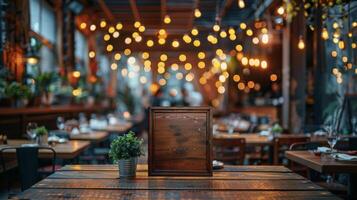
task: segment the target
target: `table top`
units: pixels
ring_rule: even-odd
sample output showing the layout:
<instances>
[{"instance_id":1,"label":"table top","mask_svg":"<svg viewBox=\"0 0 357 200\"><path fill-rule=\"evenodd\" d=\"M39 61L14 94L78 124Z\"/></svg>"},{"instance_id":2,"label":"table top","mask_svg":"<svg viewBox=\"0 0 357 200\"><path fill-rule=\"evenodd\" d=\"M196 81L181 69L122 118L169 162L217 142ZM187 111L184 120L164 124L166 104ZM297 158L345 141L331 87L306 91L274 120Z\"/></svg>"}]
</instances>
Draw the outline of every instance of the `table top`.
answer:
<instances>
[{"instance_id":1,"label":"table top","mask_svg":"<svg viewBox=\"0 0 357 200\"><path fill-rule=\"evenodd\" d=\"M129 131L129 129L131 129L133 125L131 122L124 122L126 123L122 123L114 125L108 125L108 126L104 128L96 129L96 131L104 131L112 133L121 133Z\"/></svg>"},{"instance_id":2,"label":"table top","mask_svg":"<svg viewBox=\"0 0 357 200\"><path fill-rule=\"evenodd\" d=\"M300 176L281 166L227 166L223 169L214 171L212 177L198 177L148 176L147 165L138 165L136 178L132 179L118 179L118 169L116 165L73 165L71 166L66 166L19 195L20 198L37 199L64 199L68 198L75 199L181 199L278 199L336 199L338 198L325 190Z\"/></svg>"},{"instance_id":3,"label":"table top","mask_svg":"<svg viewBox=\"0 0 357 200\"><path fill-rule=\"evenodd\" d=\"M349 163L337 161L335 159L328 155L316 155L312 152L308 151L285 151L285 156L289 159L295 162L308 167L317 171L321 173L357 173L357 164L355 163Z\"/></svg>"},{"instance_id":4,"label":"table top","mask_svg":"<svg viewBox=\"0 0 357 200\"><path fill-rule=\"evenodd\" d=\"M109 137L109 133L105 131L91 131L93 132L86 133L74 134L70 134L69 136L71 140L87 140L93 142L99 142L103 141Z\"/></svg>"},{"instance_id":5,"label":"table top","mask_svg":"<svg viewBox=\"0 0 357 200\"><path fill-rule=\"evenodd\" d=\"M212 136L215 138L245 138L246 140L246 144L251 145L273 145L273 137L271 136L267 136L261 135L258 133L247 133L243 134L235 133L231 134L225 133L219 133ZM280 138L299 137L306 137L306 135L300 134L282 134L284 135L275 136ZM317 136L313 136L309 138L311 139L311 141L317 142L321 142L326 141L326 138L325 137Z\"/></svg>"},{"instance_id":6,"label":"table top","mask_svg":"<svg viewBox=\"0 0 357 200\"><path fill-rule=\"evenodd\" d=\"M70 140L70 141L61 144L57 144L51 147L56 151L57 158L66 159L71 159L75 158L88 147L89 147L90 143L89 141ZM6 147L14 147L19 146L23 144L27 144L31 142L27 140L8 140L8 145L0 145L0 149ZM39 157L44 158L52 158L52 152L51 152L47 150L40 150L39 153ZM15 150L4 151L5 156L7 154L13 154Z\"/></svg>"}]
</instances>

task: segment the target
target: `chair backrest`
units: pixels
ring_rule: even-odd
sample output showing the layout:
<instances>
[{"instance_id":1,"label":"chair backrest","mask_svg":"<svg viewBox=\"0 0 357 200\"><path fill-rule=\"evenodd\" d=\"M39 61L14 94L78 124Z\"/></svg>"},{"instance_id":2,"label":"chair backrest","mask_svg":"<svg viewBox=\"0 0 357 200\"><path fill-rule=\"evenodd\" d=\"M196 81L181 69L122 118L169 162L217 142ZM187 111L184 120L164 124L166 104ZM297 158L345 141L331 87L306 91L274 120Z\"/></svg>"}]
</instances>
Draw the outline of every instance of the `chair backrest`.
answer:
<instances>
[{"instance_id":1,"label":"chair backrest","mask_svg":"<svg viewBox=\"0 0 357 200\"><path fill-rule=\"evenodd\" d=\"M280 158L279 154L283 151L288 150L291 145L295 143L306 142L307 142L311 139L309 137L301 136L285 135L287 136L283 136L274 138L274 164L279 164L279 160Z\"/></svg>"},{"instance_id":2,"label":"chair backrest","mask_svg":"<svg viewBox=\"0 0 357 200\"><path fill-rule=\"evenodd\" d=\"M214 159L221 161L226 162L237 164L243 164L245 156L245 147L246 143L245 138L214 138L213 141L213 149Z\"/></svg>"},{"instance_id":3,"label":"chair backrest","mask_svg":"<svg viewBox=\"0 0 357 200\"><path fill-rule=\"evenodd\" d=\"M298 143L293 143L290 147L289 149L292 150L304 151L305 150L315 150L319 147L324 146L328 146L327 142L296 142Z\"/></svg>"},{"instance_id":4,"label":"chair backrest","mask_svg":"<svg viewBox=\"0 0 357 200\"><path fill-rule=\"evenodd\" d=\"M40 149L48 150L52 152L53 153L52 162L52 172L54 172L55 171L56 153L54 149L49 147L8 147L0 149L0 153L2 165L2 169L6 170L6 165L4 159L3 152L11 150L15 150L16 154L21 184L21 190L23 191L29 188L37 182L38 182L39 178L38 167L39 169L38 158L38 153Z\"/></svg>"}]
</instances>

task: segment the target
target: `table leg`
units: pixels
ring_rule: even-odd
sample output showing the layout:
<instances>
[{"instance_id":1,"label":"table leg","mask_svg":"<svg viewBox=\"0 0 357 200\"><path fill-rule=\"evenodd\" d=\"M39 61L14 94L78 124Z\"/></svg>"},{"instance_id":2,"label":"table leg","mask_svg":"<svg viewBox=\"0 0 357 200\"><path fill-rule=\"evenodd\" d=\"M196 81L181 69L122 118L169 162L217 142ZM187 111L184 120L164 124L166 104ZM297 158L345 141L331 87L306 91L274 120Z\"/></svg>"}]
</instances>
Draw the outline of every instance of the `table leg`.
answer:
<instances>
[{"instance_id":1,"label":"table leg","mask_svg":"<svg viewBox=\"0 0 357 200\"><path fill-rule=\"evenodd\" d=\"M348 198L351 199L357 199L357 174L349 174L348 187Z\"/></svg>"},{"instance_id":2,"label":"table leg","mask_svg":"<svg viewBox=\"0 0 357 200\"><path fill-rule=\"evenodd\" d=\"M268 154L268 160L269 164L273 164L274 160L274 149L272 145L269 145L268 148L268 152L269 156Z\"/></svg>"}]
</instances>

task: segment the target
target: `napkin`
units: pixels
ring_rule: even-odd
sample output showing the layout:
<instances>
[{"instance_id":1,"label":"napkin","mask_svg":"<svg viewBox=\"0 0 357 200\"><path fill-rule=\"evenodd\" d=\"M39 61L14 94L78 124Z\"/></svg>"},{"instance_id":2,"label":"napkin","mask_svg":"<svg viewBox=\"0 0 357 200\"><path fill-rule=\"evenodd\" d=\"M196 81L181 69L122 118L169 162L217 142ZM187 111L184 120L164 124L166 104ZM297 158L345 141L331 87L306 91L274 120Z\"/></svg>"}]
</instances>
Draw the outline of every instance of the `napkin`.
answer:
<instances>
[{"instance_id":1,"label":"napkin","mask_svg":"<svg viewBox=\"0 0 357 200\"><path fill-rule=\"evenodd\" d=\"M331 149L327 147L318 147L317 150L317 152L326 153L331 152Z\"/></svg>"},{"instance_id":2,"label":"napkin","mask_svg":"<svg viewBox=\"0 0 357 200\"><path fill-rule=\"evenodd\" d=\"M353 156L346 154L338 153L340 154L336 154L336 158L338 158L342 160L357 161L357 156Z\"/></svg>"}]
</instances>

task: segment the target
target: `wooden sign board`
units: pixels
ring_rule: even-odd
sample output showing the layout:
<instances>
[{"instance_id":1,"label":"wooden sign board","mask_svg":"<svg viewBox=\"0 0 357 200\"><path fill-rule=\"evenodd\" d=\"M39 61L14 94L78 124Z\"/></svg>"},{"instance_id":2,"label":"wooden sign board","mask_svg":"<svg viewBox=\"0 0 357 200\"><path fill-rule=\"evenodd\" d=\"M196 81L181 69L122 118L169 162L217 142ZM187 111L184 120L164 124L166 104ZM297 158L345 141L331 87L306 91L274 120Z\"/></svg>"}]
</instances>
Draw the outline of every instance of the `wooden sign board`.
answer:
<instances>
[{"instance_id":1,"label":"wooden sign board","mask_svg":"<svg viewBox=\"0 0 357 200\"><path fill-rule=\"evenodd\" d=\"M212 115L210 107L151 107L150 112L149 148L148 160L150 176L157 175L162 175L166 176L170 175L177 176L212 176L212 158L211 145Z\"/></svg>"}]
</instances>

